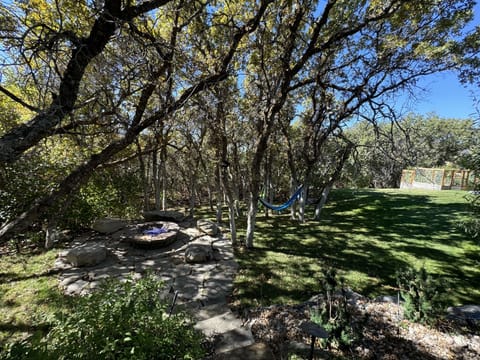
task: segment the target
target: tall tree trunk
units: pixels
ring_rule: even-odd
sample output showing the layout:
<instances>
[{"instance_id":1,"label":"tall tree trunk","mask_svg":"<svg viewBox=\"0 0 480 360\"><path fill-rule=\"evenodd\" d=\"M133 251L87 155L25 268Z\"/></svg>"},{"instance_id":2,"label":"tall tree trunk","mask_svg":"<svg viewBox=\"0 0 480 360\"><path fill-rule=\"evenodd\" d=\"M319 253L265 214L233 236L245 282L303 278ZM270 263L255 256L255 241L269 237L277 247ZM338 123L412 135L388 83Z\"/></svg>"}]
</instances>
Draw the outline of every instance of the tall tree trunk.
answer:
<instances>
[{"instance_id":1,"label":"tall tree trunk","mask_svg":"<svg viewBox=\"0 0 480 360\"><path fill-rule=\"evenodd\" d=\"M320 220L320 214L322 209L325 204L329 194L335 182L339 179L344 166L350 155L354 147L354 144L346 139L343 139L347 141L347 144L339 161L333 173L330 177L328 181L325 185L321 197L319 201L316 205L314 215L314 220Z\"/></svg>"},{"instance_id":2,"label":"tall tree trunk","mask_svg":"<svg viewBox=\"0 0 480 360\"><path fill-rule=\"evenodd\" d=\"M323 190L321 195L320 202L319 200L315 207L314 220L319 220L321 212L328 198L328 196L333 186L333 182L331 182L326 185Z\"/></svg>"},{"instance_id":3,"label":"tall tree trunk","mask_svg":"<svg viewBox=\"0 0 480 360\"><path fill-rule=\"evenodd\" d=\"M298 208L297 201L294 201L291 207L290 208L290 217L292 220L296 220L297 218L297 210ZM296 192L298 190L299 184L294 180L296 177L297 176L292 174L290 189L292 194Z\"/></svg>"},{"instance_id":4,"label":"tall tree trunk","mask_svg":"<svg viewBox=\"0 0 480 360\"><path fill-rule=\"evenodd\" d=\"M141 177L142 186L143 190L143 210L148 212L149 208L149 184L148 180L147 169L142 153L142 151L140 143L137 138L137 140L135 141L137 149L137 154L139 165Z\"/></svg>"},{"instance_id":5,"label":"tall tree trunk","mask_svg":"<svg viewBox=\"0 0 480 360\"><path fill-rule=\"evenodd\" d=\"M197 187L196 185L197 181L196 179L197 175L195 170L191 174L190 178L189 201L189 216L194 217L195 208L196 204L195 198L196 198Z\"/></svg>"},{"instance_id":6,"label":"tall tree trunk","mask_svg":"<svg viewBox=\"0 0 480 360\"><path fill-rule=\"evenodd\" d=\"M266 155L267 161L265 161L264 166L264 180L262 197L268 202L272 203L273 201L273 196L271 186L272 188L271 177L271 156ZM270 218L269 217L269 208L265 206L264 207L264 214L266 219Z\"/></svg>"},{"instance_id":7,"label":"tall tree trunk","mask_svg":"<svg viewBox=\"0 0 480 360\"><path fill-rule=\"evenodd\" d=\"M217 163L216 172L216 178L215 176L216 182L215 181L216 189L216 222L221 225L222 219L222 201L223 193L221 183L220 165L218 164ZM217 160L218 158L218 152L217 154Z\"/></svg>"},{"instance_id":8,"label":"tall tree trunk","mask_svg":"<svg viewBox=\"0 0 480 360\"><path fill-rule=\"evenodd\" d=\"M231 186L228 171L228 166L223 166L222 169L222 183L227 199L228 209L229 223L230 227L231 241L233 246L237 245L237 234L235 218L236 214L235 205L235 200ZM225 149L226 151L226 146Z\"/></svg>"},{"instance_id":9,"label":"tall tree trunk","mask_svg":"<svg viewBox=\"0 0 480 360\"><path fill-rule=\"evenodd\" d=\"M160 210L161 190L160 186L161 180L161 173L159 163L158 148L156 148L151 157L152 165L152 181L154 189L154 198L155 210Z\"/></svg>"},{"instance_id":10,"label":"tall tree trunk","mask_svg":"<svg viewBox=\"0 0 480 360\"><path fill-rule=\"evenodd\" d=\"M253 245L255 226L256 218L258 210L258 203L261 180L261 165L267 149L268 139L271 131L271 127L266 129L266 130L260 137L257 144L256 149L252 163L250 176L251 176L250 186L249 207L247 217L247 226L245 244L247 248L253 248L254 244Z\"/></svg>"},{"instance_id":11,"label":"tall tree trunk","mask_svg":"<svg viewBox=\"0 0 480 360\"><path fill-rule=\"evenodd\" d=\"M167 145L166 140L161 142L162 143L160 155L160 162L161 160L160 167L160 171L161 183L159 184L161 188L161 208L164 212L165 211L167 207L167 172L166 164L167 160Z\"/></svg>"},{"instance_id":12,"label":"tall tree trunk","mask_svg":"<svg viewBox=\"0 0 480 360\"><path fill-rule=\"evenodd\" d=\"M254 244L253 245L254 236L257 211L258 203L258 191L252 190L250 194L249 205L247 216L247 226L245 244L247 248L253 248Z\"/></svg>"},{"instance_id":13,"label":"tall tree trunk","mask_svg":"<svg viewBox=\"0 0 480 360\"><path fill-rule=\"evenodd\" d=\"M308 188L309 184L307 179L306 178L303 185L303 189L300 194L299 207L299 221L302 223L306 222L305 221L305 211L306 203L308 195Z\"/></svg>"},{"instance_id":14,"label":"tall tree trunk","mask_svg":"<svg viewBox=\"0 0 480 360\"><path fill-rule=\"evenodd\" d=\"M208 192L208 200L210 211L214 211L213 199L212 188L209 181L207 186Z\"/></svg>"}]
</instances>

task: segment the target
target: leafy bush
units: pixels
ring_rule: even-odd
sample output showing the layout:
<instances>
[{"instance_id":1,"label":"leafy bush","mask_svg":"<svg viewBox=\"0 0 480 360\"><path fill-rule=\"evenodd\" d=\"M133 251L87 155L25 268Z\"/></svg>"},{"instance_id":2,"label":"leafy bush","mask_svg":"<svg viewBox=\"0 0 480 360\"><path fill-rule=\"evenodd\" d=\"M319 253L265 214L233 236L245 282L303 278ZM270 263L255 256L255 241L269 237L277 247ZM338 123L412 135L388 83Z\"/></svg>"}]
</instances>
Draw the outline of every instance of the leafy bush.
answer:
<instances>
[{"instance_id":1,"label":"leafy bush","mask_svg":"<svg viewBox=\"0 0 480 360\"><path fill-rule=\"evenodd\" d=\"M462 230L469 236L473 239L479 239L480 237L480 219L476 218L472 216L472 217L462 221L459 225Z\"/></svg>"},{"instance_id":2,"label":"leafy bush","mask_svg":"<svg viewBox=\"0 0 480 360\"><path fill-rule=\"evenodd\" d=\"M466 234L470 236L473 239L479 239L480 237L480 185L476 189L476 190L467 194L465 198L470 204L470 213L468 218L460 222L459 227L464 230Z\"/></svg>"},{"instance_id":3,"label":"leafy bush","mask_svg":"<svg viewBox=\"0 0 480 360\"><path fill-rule=\"evenodd\" d=\"M325 294L326 300L319 304L318 307L312 310L310 316L310 320L321 326L327 331L329 335L327 339L321 341L330 348L336 347L345 348L351 345L356 338L355 332L352 326L352 317L351 310L348 304L346 293L346 289L344 285L343 279L338 280L336 269L332 268L323 269L322 287Z\"/></svg>"},{"instance_id":4,"label":"leafy bush","mask_svg":"<svg viewBox=\"0 0 480 360\"><path fill-rule=\"evenodd\" d=\"M82 187L78 193L74 196L72 203L66 212L62 222L62 226L67 228L74 229L89 226L93 220L100 217L111 216L126 218L131 218L137 216L141 208L141 199L138 195L142 191L140 187L140 182L133 170L123 169L110 169L107 171L102 171L94 174L86 185Z\"/></svg>"},{"instance_id":5,"label":"leafy bush","mask_svg":"<svg viewBox=\"0 0 480 360\"><path fill-rule=\"evenodd\" d=\"M203 339L201 334L193 329L193 324L184 313L169 316L167 303L159 300L161 285L151 274L137 281L130 280L122 283L116 280L107 281L99 290L89 296L77 298L70 314L59 316L50 331L45 337L37 333L27 341L19 342L9 345L1 359L132 359L201 359L204 354L201 344Z\"/></svg>"},{"instance_id":6,"label":"leafy bush","mask_svg":"<svg viewBox=\"0 0 480 360\"><path fill-rule=\"evenodd\" d=\"M397 282L401 295L404 300L403 306L404 308L404 315L407 319L415 322L430 323L434 321L439 313L442 305L441 296L441 290L444 288L442 283L428 275L424 267L418 270L410 268L397 272Z\"/></svg>"}]
</instances>

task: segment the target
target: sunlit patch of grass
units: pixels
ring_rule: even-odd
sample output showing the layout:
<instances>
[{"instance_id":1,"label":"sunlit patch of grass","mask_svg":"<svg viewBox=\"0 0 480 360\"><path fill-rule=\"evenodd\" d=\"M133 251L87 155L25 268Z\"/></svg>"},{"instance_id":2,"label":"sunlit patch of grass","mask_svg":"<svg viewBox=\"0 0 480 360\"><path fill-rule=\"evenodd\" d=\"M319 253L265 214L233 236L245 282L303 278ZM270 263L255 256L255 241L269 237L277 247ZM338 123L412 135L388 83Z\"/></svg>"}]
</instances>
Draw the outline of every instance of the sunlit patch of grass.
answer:
<instances>
[{"instance_id":1,"label":"sunlit patch of grass","mask_svg":"<svg viewBox=\"0 0 480 360\"><path fill-rule=\"evenodd\" d=\"M464 191L408 191L396 190L338 190L333 192L319 222L309 221L302 225L292 221L287 213L266 218L259 213L255 238L255 249L238 253L241 270L236 279L237 297L245 307L257 304L292 303L306 300L320 289L321 268L334 265L352 289L370 297L395 292L396 281L395 276L396 271L411 266L418 268L424 266L430 274L444 278L448 286L447 301L452 304L480 303L480 278L477 270L480 263L480 246L469 239L457 227L458 222L467 214L467 205Z\"/></svg>"},{"instance_id":2,"label":"sunlit patch of grass","mask_svg":"<svg viewBox=\"0 0 480 360\"><path fill-rule=\"evenodd\" d=\"M0 345L6 341L22 337L38 329L43 329L56 312L63 310L67 303L59 290L57 277L49 273L56 255L56 250L34 254L17 254L0 257Z\"/></svg>"}]
</instances>

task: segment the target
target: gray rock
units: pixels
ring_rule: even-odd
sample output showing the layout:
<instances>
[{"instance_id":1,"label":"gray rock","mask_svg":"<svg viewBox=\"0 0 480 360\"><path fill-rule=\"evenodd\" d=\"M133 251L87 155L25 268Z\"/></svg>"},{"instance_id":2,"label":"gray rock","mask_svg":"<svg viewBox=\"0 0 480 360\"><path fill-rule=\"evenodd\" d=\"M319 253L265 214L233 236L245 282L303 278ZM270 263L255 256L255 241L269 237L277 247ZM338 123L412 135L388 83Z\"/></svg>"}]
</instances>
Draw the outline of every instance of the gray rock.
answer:
<instances>
[{"instance_id":1,"label":"gray rock","mask_svg":"<svg viewBox=\"0 0 480 360\"><path fill-rule=\"evenodd\" d=\"M185 219L185 215L181 212L177 211L170 211L154 210L152 211L145 211L143 214L144 219L147 221L169 221L177 223L182 221Z\"/></svg>"},{"instance_id":2,"label":"gray rock","mask_svg":"<svg viewBox=\"0 0 480 360\"><path fill-rule=\"evenodd\" d=\"M383 295L376 297L374 300L374 302L387 303L399 304L399 303L403 302L403 299L397 295Z\"/></svg>"},{"instance_id":3,"label":"gray rock","mask_svg":"<svg viewBox=\"0 0 480 360\"><path fill-rule=\"evenodd\" d=\"M243 327L239 327L225 332L218 336L215 342L215 353L218 354L229 352L236 349L242 348L253 345L255 342L253 335L250 329ZM233 358L230 355L229 359ZM259 359L256 356L255 359Z\"/></svg>"},{"instance_id":4,"label":"gray rock","mask_svg":"<svg viewBox=\"0 0 480 360\"><path fill-rule=\"evenodd\" d=\"M303 321L299 326L300 331L301 330L308 335L311 336L318 338L328 338L328 334L324 328L317 324L311 321L305 320L307 321Z\"/></svg>"},{"instance_id":5,"label":"gray rock","mask_svg":"<svg viewBox=\"0 0 480 360\"><path fill-rule=\"evenodd\" d=\"M185 261L188 263L202 263L207 262L213 259L213 255L211 246L199 244L191 244L186 248L185 253Z\"/></svg>"},{"instance_id":6,"label":"gray rock","mask_svg":"<svg viewBox=\"0 0 480 360\"><path fill-rule=\"evenodd\" d=\"M173 285L173 289L178 292L178 296L180 300L184 301L188 301L193 299L194 297L198 295L201 284L199 280L190 276L186 276L182 277L175 278Z\"/></svg>"},{"instance_id":7,"label":"gray rock","mask_svg":"<svg viewBox=\"0 0 480 360\"><path fill-rule=\"evenodd\" d=\"M103 218L105 219L97 219L92 225L92 229L98 232L105 234L109 234L117 231L125 227L128 224L124 221L119 219L107 218Z\"/></svg>"},{"instance_id":8,"label":"gray rock","mask_svg":"<svg viewBox=\"0 0 480 360\"><path fill-rule=\"evenodd\" d=\"M449 317L454 319L463 320L467 322L480 322L480 305L463 305L465 306L451 307L447 308L447 313Z\"/></svg>"},{"instance_id":9,"label":"gray rock","mask_svg":"<svg viewBox=\"0 0 480 360\"><path fill-rule=\"evenodd\" d=\"M190 239L195 239L204 235L202 232L195 228L185 228L187 229L183 229L180 231L183 237Z\"/></svg>"},{"instance_id":10,"label":"gray rock","mask_svg":"<svg viewBox=\"0 0 480 360\"><path fill-rule=\"evenodd\" d=\"M274 355L270 349L269 346L264 343L257 342L247 346L240 347L229 351L216 355L215 359L220 360L244 360L248 359L263 360L270 360L275 358ZM307 346L308 350L310 348Z\"/></svg>"},{"instance_id":11,"label":"gray rock","mask_svg":"<svg viewBox=\"0 0 480 360\"><path fill-rule=\"evenodd\" d=\"M204 233L211 236L215 236L219 233L219 229L217 225L213 222L209 220L201 219L197 221L197 228Z\"/></svg>"},{"instance_id":12,"label":"gray rock","mask_svg":"<svg viewBox=\"0 0 480 360\"><path fill-rule=\"evenodd\" d=\"M76 247L68 251L66 255L67 260L73 265L77 267L88 266L92 266L100 263L106 259L107 254L107 250L105 246L101 244L95 243L86 243L86 244Z\"/></svg>"},{"instance_id":13,"label":"gray rock","mask_svg":"<svg viewBox=\"0 0 480 360\"><path fill-rule=\"evenodd\" d=\"M75 282L68 285L65 290L65 294L70 295L80 295L83 289L89 286L89 282L80 279L76 281Z\"/></svg>"},{"instance_id":14,"label":"gray rock","mask_svg":"<svg viewBox=\"0 0 480 360\"><path fill-rule=\"evenodd\" d=\"M215 334L222 334L233 329L242 327L243 322L230 311L226 312L207 319L198 322L194 327L198 330L202 331L206 336L211 336Z\"/></svg>"}]
</instances>

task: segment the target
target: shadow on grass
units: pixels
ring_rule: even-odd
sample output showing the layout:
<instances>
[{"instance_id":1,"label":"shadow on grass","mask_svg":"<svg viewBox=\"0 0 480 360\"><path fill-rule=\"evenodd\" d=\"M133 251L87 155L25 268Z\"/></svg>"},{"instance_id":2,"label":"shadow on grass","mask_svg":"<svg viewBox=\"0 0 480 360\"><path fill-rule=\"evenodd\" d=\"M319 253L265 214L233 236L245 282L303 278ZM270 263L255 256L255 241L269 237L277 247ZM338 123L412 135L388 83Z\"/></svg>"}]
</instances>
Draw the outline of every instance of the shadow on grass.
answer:
<instances>
[{"instance_id":1,"label":"shadow on grass","mask_svg":"<svg viewBox=\"0 0 480 360\"><path fill-rule=\"evenodd\" d=\"M38 279L43 277L47 277L61 273L62 269L50 269L39 274L19 275L17 273L7 272L0 273L0 283L8 283L26 280L33 279Z\"/></svg>"},{"instance_id":2,"label":"shadow on grass","mask_svg":"<svg viewBox=\"0 0 480 360\"><path fill-rule=\"evenodd\" d=\"M240 296L248 303L256 302L266 304L287 300L292 302L305 300L320 290L321 269L328 265L335 266L353 282L349 284L354 290L371 297L384 293L396 285L396 271L411 266L425 265L429 273L443 277L449 282L451 303L480 302L480 293L471 290L480 288L480 277L465 269L477 267L479 256L471 250L464 251L464 246L480 251L480 247L469 241L456 227L459 217L466 212L466 205L464 201L455 197L456 193L445 195L370 191L337 191L333 193L329 204L323 211L321 221L301 224L290 219L288 215L258 216L254 250L237 254L242 270L236 281Z\"/></svg>"},{"instance_id":3,"label":"shadow on grass","mask_svg":"<svg viewBox=\"0 0 480 360\"><path fill-rule=\"evenodd\" d=\"M0 308L3 313L0 317L0 347L6 343L22 338L24 333L32 333L39 331L45 334L50 329L54 314L65 313L73 309L74 299L64 295L57 287L57 280L42 276L38 278L29 276L24 279L6 284L13 289L5 289L4 283L0 289Z\"/></svg>"}]
</instances>

